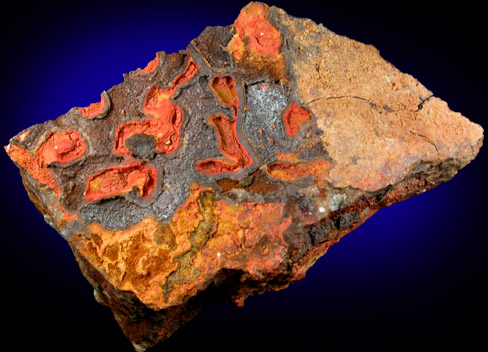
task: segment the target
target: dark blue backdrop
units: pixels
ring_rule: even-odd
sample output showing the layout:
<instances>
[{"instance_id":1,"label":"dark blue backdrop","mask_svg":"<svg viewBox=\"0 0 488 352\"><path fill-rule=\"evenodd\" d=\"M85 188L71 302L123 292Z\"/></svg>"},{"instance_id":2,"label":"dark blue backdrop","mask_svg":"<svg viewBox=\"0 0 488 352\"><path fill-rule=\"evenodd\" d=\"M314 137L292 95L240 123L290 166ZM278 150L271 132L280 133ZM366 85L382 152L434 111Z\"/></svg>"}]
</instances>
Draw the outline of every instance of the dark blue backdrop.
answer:
<instances>
[{"instance_id":1,"label":"dark blue backdrop","mask_svg":"<svg viewBox=\"0 0 488 352\"><path fill-rule=\"evenodd\" d=\"M152 350L157 351L201 344L219 351L250 342L259 350L273 343L290 346L302 344L312 347L340 344L394 343L399 345L424 343L443 344L478 342L485 344L487 305L486 276L488 243L483 225L487 213L485 180L486 150L482 149L478 158L450 181L424 194L382 210L335 246L309 270L306 278L284 290L250 298L242 309L227 305L211 307L178 331L168 340ZM158 51L174 52L182 49L207 26L231 24L247 1L139 1L26 4L18 3L1 11L2 46L2 123L0 143L6 146L9 138L28 126L55 118L75 106L85 106L98 100L101 92L122 81L122 74L146 65ZM66 242L45 223L26 195L16 168L2 151L0 155L2 182L1 280L3 333L2 342L17 345L19 351L48 348L52 351L131 351L131 344L123 337L108 308L95 303L91 287L81 274ZM378 47L384 58L403 71L412 74L437 96L447 101L452 109L487 127L484 84L487 78L483 17L481 9L464 2L462 9L447 5L441 8L413 2L384 6L367 2L342 4L302 0L294 2L270 1L295 16L312 18L335 32Z\"/></svg>"}]
</instances>

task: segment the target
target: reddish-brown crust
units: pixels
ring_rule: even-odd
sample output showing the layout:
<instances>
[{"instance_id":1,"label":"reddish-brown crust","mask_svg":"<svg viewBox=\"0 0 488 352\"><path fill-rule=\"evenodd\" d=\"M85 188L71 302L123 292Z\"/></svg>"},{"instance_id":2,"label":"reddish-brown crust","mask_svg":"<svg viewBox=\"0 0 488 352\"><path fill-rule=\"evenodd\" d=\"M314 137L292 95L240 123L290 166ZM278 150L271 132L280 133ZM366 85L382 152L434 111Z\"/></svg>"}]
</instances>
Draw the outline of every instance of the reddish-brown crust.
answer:
<instances>
[{"instance_id":1,"label":"reddish-brown crust","mask_svg":"<svg viewBox=\"0 0 488 352\"><path fill-rule=\"evenodd\" d=\"M260 3L251 3L242 10L234 24L235 34L228 45L228 49L238 66L245 67L247 71L277 79L283 79L286 77L285 68L286 67L285 60L280 50L282 42L281 34L268 19L269 8L266 4Z\"/></svg>"},{"instance_id":2,"label":"reddish-brown crust","mask_svg":"<svg viewBox=\"0 0 488 352\"><path fill-rule=\"evenodd\" d=\"M219 149L225 157L225 160L214 159L206 160L197 162L196 167L198 171L211 174L216 174L230 172L235 172L251 165L253 161L241 143L238 141L236 128L237 124L237 120L230 120L226 117L222 115L215 115L209 120L216 130L219 140Z\"/></svg>"},{"instance_id":3,"label":"reddish-brown crust","mask_svg":"<svg viewBox=\"0 0 488 352\"><path fill-rule=\"evenodd\" d=\"M115 132L113 152L120 155L128 156L130 153L124 143L130 137L135 134L145 134L153 136L156 140L156 152L168 154L173 152L179 148L181 136L182 116L183 114L180 108L170 100L178 87L195 76L199 68L190 57L186 68L183 73L177 76L173 81L173 86L170 88L161 88L155 85L151 86L146 95L142 109L145 114L151 117L143 121L132 121L118 126Z\"/></svg>"},{"instance_id":4,"label":"reddish-brown crust","mask_svg":"<svg viewBox=\"0 0 488 352\"><path fill-rule=\"evenodd\" d=\"M153 136L156 141L156 151L160 153L171 153L178 149L180 142L180 131L182 123L182 111L178 106L171 102L169 98L173 93L173 89L163 89L156 86L152 86L147 94L144 102L143 111L148 115L153 117L142 121L133 121L120 125L116 130L115 134L114 153L127 156L131 153L124 144L127 139L133 135L138 134L145 134Z\"/></svg>"},{"instance_id":5,"label":"reddish-brown crust","mask_svg":"<svg viewBox=\"0 0 488 352\"><path fill-rule=\"evenodd\" d=\"M255 3L242 10L234 24L236 34L229 44L229 47L233 54L235 60L240 61L243 57L245 51L248 51L250 56L255 57L276 57L280 55L281 35L277 29L270 23L267 17L268 10L267 5Z\"/></svg>"},{"instance_id":6,"label":"reddish-brown crust","mask_svg":"<svg viewBox=\"0 0 488 352\"><path fill-rule=\"evenodd\" d=\"M300 108L294 101L284 115L284 123L286 132L288 136L293 137L300 129L303 124L311 120L312 117L310 112L304 108Z\"/></svg>"},{"instance_id":7,"label":"reddish-brown crust","mask_svg":"<svg viewBox=\"0 0 488 352\"><path fill-rule=\"evenodd\" d=\"M157 170L153 167L146 166L139 163L135 163L127 165L110 167L92 176L87 180L86 189L85 201L90 202L122 195L130 192L137 187L139 196L143 199L148 198L155 189L157 178Z\"/></svg>"},{"instance_id":8,"label":"reddish-brown crust","mask_svg":"<svg viewBox=\"0 0 488 352\"><path fill-rule=\"evenodd\" d=\"M147 74L152 73L156 70L159 65L160 61L159 56L160 55L156 54L155 58L149 62L148 63L145 68L142 69L138 69L142 72Z\"/></svg>"},{"instance_id":9,"label":"reddish-brown crust","mask_svg":"<svg viewBox=\"0 0 488 352\"><path fill-rule=\"evenodd\" d=\"M285 181L293 181L300 177L308 175L312 175L316 180L318 185L321 186L325 182L327 171L330 167L329 162L323 160L315 162L297 164L285 162L277 162L267 165L266 169L271 177Z\"/></svg>"},{"instance_id":10,"label":"reddish-brown crust","mask_svg":"<svg viewBox=\"0 0 488 352\"><path fill-rule=\"evenodd\" d=\"M11 144L7 154L20 166L28 172L32 177L55 191L58 196L62 193L58 182L52 173L49 171L48 166L54 163L65 164L81 158L86 153L86 145L76 130L72 130L67 132L51 132L35 153L34 155L24 148L15 144Z\"/></svg>"},{"instance_id":11,"label":"reddish-brown crust","mask_svg":"<svg viewBox=\"0 0 488 352\"><path fill-rule=\"evenodd\" d=\"M44 143L41 146L36 154L36 158L40 159L40 164L47 165L57 162L63 164L67 163L74 160L82 157L86 151L86 146L79 134L76 130L72 130L65 133L51 133Z\"/></svg>"},{"instance_id":12,"label":"reddish-brown crust","mask_svg":"<svg viewBox=\"0 0 488 352\"><path fill-rule=\"evenodd\" d=\"M80 111L83 116L89 119L92 119L104 114L106 114L110 107L110 103L107 99L106 95L102 92L100 102L93 103L88 106L89 107L84 107L80 108Z\"/></svg>"},{"instance_id":13,"label":"reddish-brown crust","mask_svg":"<svg viewBox=\"0 0 488 352\"><path fill-rule=\"evenodd\" d=\"M237 93L234 82L233 78L229 76L214 76L209 87L213 90L219 101L222 104L233 108L235 117L237 115L237 111L239 104Z\"/></svg>"},{"instance_id":14,"label":"reddish-brown crust","mask_svg":"<svg viewBox=\"0 0 488 352\"><path fill-rule=\"evenodd\" d=\"M199 67L194 61L190 54L186 54L190 56L189 57L187 66L183 73L177 76L173 81L173 88L175 91L177 87L190 80L196 75L199 69Z\"/></svg>"},{"instance_id":15,"label":"reddish-brown crust","mask_svg":"<svg viewBox=\"0 0 488 352\"><path fill-rule=\"evenodd\" d=\"M219 114L211 117L209 122L216 130L219 141L219 149L226 159L223 160L215 159L200 161L195 164L198 171L210 174L216 174L230 172L235 172L251 165L253 161L246 150L238 140L237 131L237 122L239 102L233 78L229 76L214 76L211 82L210 86L221 104L232 108L234 112L234 120L231 120L224 116Z\"/></svg>"}]
</instances>

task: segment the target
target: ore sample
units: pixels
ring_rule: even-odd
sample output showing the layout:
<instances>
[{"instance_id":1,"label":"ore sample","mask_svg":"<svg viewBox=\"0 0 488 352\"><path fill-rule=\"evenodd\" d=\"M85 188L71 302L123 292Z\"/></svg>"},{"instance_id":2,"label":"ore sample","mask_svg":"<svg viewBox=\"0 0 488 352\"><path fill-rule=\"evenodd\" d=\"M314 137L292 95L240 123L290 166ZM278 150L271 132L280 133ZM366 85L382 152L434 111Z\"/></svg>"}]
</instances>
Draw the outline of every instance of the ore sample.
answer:
<instances>
[{"instance_id":1,"label":"ore sample","mask_svg":"<svg viewBox=\"0 0 488 352\"><path fill-rule=\"evenodd\" d=\"M375 48L336 34L309 20L296 18L277 8L254 2L244 7L232 26L208 28L183 51L169 55L160 51L146 67L126 74L124 82L102 93L100 101L83 108L73 108L56 120L33 126L13 137L5 150L20 170L28 195L44 217L69 243L84 275L94 287L97 301L111 308L120 327L139 352L165 339L208 304L231 301L241 306L247 297L270 290L278 290L303 277L310 266L346 234L355 229L379 209L428 190L448 180L476 157L483 141L483 129L451 109L418 81L383 60Z\"/></svg>"}]
</instances>

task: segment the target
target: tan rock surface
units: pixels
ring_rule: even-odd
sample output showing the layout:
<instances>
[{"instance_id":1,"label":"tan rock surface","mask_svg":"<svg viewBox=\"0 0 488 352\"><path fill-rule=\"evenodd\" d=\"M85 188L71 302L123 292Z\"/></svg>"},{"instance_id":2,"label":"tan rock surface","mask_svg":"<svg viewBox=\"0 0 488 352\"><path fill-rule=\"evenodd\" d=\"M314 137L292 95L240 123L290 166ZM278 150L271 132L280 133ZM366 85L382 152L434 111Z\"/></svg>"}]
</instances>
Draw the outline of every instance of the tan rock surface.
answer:
<instances>
[{"instance_id":1,"label":"tan rock surface","mask_svg":"<svg viewBox=\"0 0 488 352\"><path fill-rule=\"evenodd\" d=\"M437 163L450 158L461 160L466 165L482 144L483 129L461 115L450 110L447 104L436 97L412 76L401 72L383 59L374 47L336 34L310 20L290 18L284 11L277 10L282 28L298 34L287 38L285 54L290 56L291 70L296 80L298 98L318 117L317 126L324 131L323 141L329 154L336 164L329 172L328 180L336 187L352 187L370 191L375 191L400 181L419 162Z\"/></svg>"}]
</instances>

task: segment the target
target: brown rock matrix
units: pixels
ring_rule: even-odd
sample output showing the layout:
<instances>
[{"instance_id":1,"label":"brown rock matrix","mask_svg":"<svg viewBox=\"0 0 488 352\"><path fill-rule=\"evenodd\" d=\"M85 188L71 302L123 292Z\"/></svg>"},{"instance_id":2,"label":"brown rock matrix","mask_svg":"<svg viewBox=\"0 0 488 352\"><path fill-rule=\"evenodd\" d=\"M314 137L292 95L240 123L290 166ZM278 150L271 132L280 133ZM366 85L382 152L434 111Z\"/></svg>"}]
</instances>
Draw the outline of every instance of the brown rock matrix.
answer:
<instances>
[{"instance_id":1,"label":"brown rock matrix","mask_svg":"<svg viewBox=\"0 0 488 352\"><path fill-rule=\"evenodd\" d=\"M118 324L139 352L165 339L208 304L231 301L241 306L249 295L282 289L305 276L306 270L336 242L382 208L430 189L448 180L475 158L483 142L483 129L452 110L412 76L402 73L383 59L375 48L335 34L310 20L294 18L281 9L254 2L244 7L232 26L209 27L182 52L170 54L159 52L149 64L126 75L124 82L101 93L101 101L82 108L74 108L53 121L30 127L11 139L5 150L19 168L28 195L47 221L68 241L83 273L94 288L97 301L111 308Z\"/></svg>"}]
</instances>

